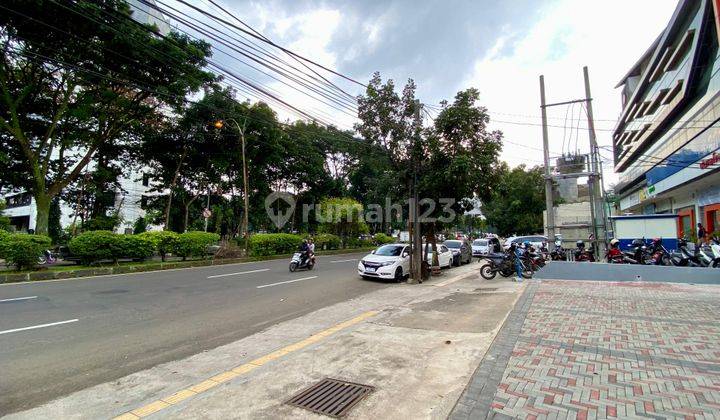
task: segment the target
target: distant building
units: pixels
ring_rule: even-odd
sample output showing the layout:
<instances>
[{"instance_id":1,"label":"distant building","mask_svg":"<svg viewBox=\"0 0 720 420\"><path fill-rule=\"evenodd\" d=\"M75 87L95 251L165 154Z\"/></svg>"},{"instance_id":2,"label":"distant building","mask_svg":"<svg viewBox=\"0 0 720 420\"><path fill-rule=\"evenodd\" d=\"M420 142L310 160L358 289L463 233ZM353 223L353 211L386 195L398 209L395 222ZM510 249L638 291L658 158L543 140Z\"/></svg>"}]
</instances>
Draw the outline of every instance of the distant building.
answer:
<instances>
[{"instance_id":1,"label":"distant building","mask_svg":"<svg viewBox=\"0 0 720 420\"><path fill-rule=\"evenodd\" d=\"M681 0L666 28L620 82L623 110L613 136L615 168L621 175L616 191L620 199L620 213L657 214L670 213L679 215L678 236L689 236L698 222L705 224L709 231L720 230L720 112L720 59L718 49L719 2L715 0Z\"/></svg>"}]
</instances>

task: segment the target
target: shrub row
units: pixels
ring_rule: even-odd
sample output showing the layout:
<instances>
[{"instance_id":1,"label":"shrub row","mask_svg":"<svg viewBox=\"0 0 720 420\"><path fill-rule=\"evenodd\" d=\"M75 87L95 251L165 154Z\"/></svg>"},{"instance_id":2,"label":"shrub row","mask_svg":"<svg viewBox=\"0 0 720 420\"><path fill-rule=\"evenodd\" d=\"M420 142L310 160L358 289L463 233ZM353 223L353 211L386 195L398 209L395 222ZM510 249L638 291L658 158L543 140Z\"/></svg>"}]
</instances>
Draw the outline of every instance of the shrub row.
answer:
<instances>
[{"instance_id":1,"label":"shrub row","mask_svg":"<svg viewBox=\"0 0 720 420\"><path fill-rule=\"evenodd\" d=\"M264 256L284 254L288 254L296 251L300 246L304 237L300 235L280 233L275 234L255 234L250 237L249 244L249 252L251 256ZM395 242L395 239L391 236L380 233L374 236L373 239L367 239L349 238L347 241L347 248L371 247L375 245L380 245ZM339 236L332 234L322 233L312 237L315 244L316 251L321 250L336 250L341 248L342 242Z\"/></svg>"},{"instance_id":2,"label":"shrub row","mask_svg":"<svg viewBox=\"0 0 720 420\"><path fill-rule=\"evenodd\" d=\"M249 240L249 254L252 256L265 256L291 253L298 249L303 239L301 236L292 234L278 233L274 234L256 234L251 236Z\"/></svg>"},{"instance_id":3,"label":"shrub row","mask_svg":"<svg viewBox=\"0 0 720 420\"><path fill-rule=\"evenodd\" d=\"M42 235L35 235L20 233L16 233L12 234L4 231L0 231L0 258L5 259L6 263L14 266L19 270L31 268L35 266L43 252L51 246L51 240L48 236Z\"/></svg>"},{"instance_id":4,"label":"shrub row","mask_svg":"<svg viewBox=\"0 0 720 420\"><path fill-rule=\"evenodd\" d=\"M188 257L202 257L206 255L207 247L216 243L219 239L219 234L204 232L188 232L180 234L166 231L160 232L149 232L133 235L116 234L110 231L87 231L70 240L69 246L71 253L84 264L90 264L105 260L111 260L116 261L122 258L130 258L134 260L143 260L151 256L156 252L161 256L164 261L167 254L173 253L186 259Z\"/></svg>"}]
</instances>

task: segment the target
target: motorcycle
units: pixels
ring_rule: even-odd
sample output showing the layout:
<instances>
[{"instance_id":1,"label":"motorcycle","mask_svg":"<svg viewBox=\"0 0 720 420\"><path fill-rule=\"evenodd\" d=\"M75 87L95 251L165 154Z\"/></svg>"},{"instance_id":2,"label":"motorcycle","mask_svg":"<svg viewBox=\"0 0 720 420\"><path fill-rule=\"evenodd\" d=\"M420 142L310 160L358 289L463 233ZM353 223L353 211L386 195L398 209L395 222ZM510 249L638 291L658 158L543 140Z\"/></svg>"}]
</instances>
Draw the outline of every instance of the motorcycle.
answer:
<instances>
[{"instance_id":1,"label":"motorcycle","mask_svg":"<svg viewBox=\"0 0 720 420\"><path fill-rule=\"evenodd\" d=\"M45 250L42 255L38 256L38 258L37 265L51 264L56 262L57 260L57 256L50 250Z\"/></svg>"},{"instance_id":2,"label":"motorcycle","mask_svg":"<svg viewBox=\"0 0 720 420\"><path fill-rule=\"evenodd\" d=\"M684 237L678 240L678 250L670 255L670 257L674 266L704 267L700 260L695 254L690 252L687 248L687 241Z\"/></svg>"},{"instance_id":3,"label":"motorcycle","mask_svg":"<svg viewBox=\"0 0 720 420\"><path fill-rule=\"evenodd\" d=\"M712 254L713 262L711 266L715 268L720 268L720 239L716 236L711 238L709 246L710 251Z\"/></svg>"},{"instance_id":4,"label":"motorcycle","mask_svg":"<svg viewBox=\"0 0 720 420\"><path fill-rule=\"evenodd\" d=\"M289 267L289 272L295 272L297 269L306 268L309 270L313 269L315 265L315 254L310 254L307 258L303 258L303 257L301 252L295 252L292 257Z\"/></svg>"},{"instance_id":5,"label":"motorcycle","mask_svg":"<svg viewBox=\"0 0 720 420\"><path fill-rule=\"evenodd\" d=\"M480 267L480 275L487 280L493 280L499 272L504 277L510 277L515 273L514 256L510 253L491 253L486 259L488 262L484 264ZM524 263L521 258L521 263L523 264L522 275L524 278L528 279L532 278L533 270Z\"/></svg>"},{"instance_id":6,"label":"motorcycle","mask_svg":"<svg viewBox=\"0 0 720 420\"><path fill-rule=\"evenodd\" d=\"M580 262L595 262L594 254L593 254L592 250L586 249L582 241L577 241L577 247L574 251L574 255L575 261Z\"/></svg>"},{"instance_id":7,"label":"motorcycle","mask_svg":"<svg viewBox=\"0 0 720 420\"><path fill-rule=\"evenodd\" d=\"M656 265L663 265L668 266L673 265L670 252L665 248L662 242L662 238L656 238L652 240L651 248L649 252L649 258L645 261L649 264Z\"/></svg>"}]
</instances>

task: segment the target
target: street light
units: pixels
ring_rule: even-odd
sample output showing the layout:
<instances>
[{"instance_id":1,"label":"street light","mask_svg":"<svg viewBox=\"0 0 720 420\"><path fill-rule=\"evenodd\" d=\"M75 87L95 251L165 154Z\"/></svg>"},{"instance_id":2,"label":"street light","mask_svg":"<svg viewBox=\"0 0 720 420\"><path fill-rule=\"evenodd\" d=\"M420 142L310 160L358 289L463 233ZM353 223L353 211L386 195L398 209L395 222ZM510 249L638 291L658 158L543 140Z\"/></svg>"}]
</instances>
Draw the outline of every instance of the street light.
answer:
<instances>
[{"instance_id":1,"label":"street light","mask_svg":"<svg viewBox=\"0 0 720 420\"><path fill-rule=\"evenodd\" d=\"M236 120L231 118L226 120L234 123L241 137L242 151L243 176L244 188L244 209L243 228L245 252L248 253L248 243L249 239L248 226L249 200L248 178L245 153L245 136L244 136L246 125L246 118L244 121L242 128ZM215 128L220 129L223 127L224 123L221 119L214 123Z\"/></svg>"}]
</instances>

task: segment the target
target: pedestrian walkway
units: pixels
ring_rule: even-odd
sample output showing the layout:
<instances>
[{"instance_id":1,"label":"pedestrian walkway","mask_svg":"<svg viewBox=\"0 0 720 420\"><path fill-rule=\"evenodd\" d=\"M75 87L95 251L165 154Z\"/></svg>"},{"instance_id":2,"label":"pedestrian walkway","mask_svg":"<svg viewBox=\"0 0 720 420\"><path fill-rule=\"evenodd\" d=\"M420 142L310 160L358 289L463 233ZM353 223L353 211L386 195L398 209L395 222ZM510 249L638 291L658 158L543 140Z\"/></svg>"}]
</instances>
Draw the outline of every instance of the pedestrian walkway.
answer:
<instances>
[{"instance_id":1,"label":"pedestrian walkway","mask_svg":"<svg viewBox=\"0 0 720 420\"><path fill-rule=\"evenodd\" d=\"M525 418L718 418L720 411L720 287L664 283L567 281L532 281L517 304L469 383L451 414L451 419L520 417Z\"/></svg>"}]
</instances>

